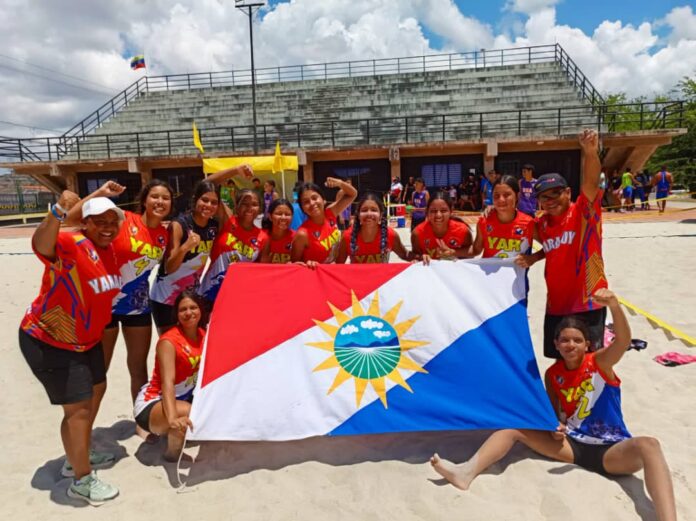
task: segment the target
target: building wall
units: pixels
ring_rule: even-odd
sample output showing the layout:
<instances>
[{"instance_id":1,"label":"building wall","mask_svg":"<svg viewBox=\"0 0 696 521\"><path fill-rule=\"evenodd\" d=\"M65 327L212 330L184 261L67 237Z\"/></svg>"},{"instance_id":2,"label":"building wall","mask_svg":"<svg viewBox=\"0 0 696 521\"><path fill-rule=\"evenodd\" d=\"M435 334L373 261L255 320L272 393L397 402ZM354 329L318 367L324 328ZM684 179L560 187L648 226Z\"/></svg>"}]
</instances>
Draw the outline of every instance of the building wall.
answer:
<instances>
[{"instance_id":1,"label":"building wall","mask_svg":"<svg viewBox=\"0 0 696 521\"><path fill-rule=\"evenodd\" d=\"M162 180L168 182L174 191L175 196L172 209L174 215L184 211L189 207L193 194L193 190L196 183L204 177L202 167L181 167L177 168L167 168L153 169L152 174L153 178Z\"/></svg>"}]
</instances>

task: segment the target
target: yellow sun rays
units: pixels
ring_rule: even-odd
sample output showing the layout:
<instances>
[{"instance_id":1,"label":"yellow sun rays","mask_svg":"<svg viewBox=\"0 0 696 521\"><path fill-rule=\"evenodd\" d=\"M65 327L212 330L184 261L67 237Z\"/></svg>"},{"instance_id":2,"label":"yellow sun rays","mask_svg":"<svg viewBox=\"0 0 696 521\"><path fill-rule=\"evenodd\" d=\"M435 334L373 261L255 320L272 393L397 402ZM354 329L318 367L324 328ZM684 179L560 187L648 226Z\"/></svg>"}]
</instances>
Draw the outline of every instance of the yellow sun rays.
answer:
<instances>
[{"instance_id":1,"label":"yellow sun rays","mask_svg":"<svg viewBox=\"0 0 696 521\"><path fill-rule=\"evenodd\" d=\"M401 300L381 316L379 305L379 296L377 291L365 311L353 291L351 294L350 315L327 302L337 325L317 320L313 322L332 339L319 342L308 342L306 345L330 352L332 354L313 369L313 372L332 369L338 369L332 384L326 394L330 394L349 379L354 379L356 407L359 407L369 383L387 409L387 379L412 393L413 391L399 370L427 373L419 364L406 356L406 352L412 349L427 345L429 342L402 338L421 317L413 317L398 323L396 321L403 302ZM381 351L367 350L372 346L356 347L337 347L336 338L342 327L358 317L371 317L385 321L397 336L398 346L391 343Z\"/></svg>"}]
</instances>

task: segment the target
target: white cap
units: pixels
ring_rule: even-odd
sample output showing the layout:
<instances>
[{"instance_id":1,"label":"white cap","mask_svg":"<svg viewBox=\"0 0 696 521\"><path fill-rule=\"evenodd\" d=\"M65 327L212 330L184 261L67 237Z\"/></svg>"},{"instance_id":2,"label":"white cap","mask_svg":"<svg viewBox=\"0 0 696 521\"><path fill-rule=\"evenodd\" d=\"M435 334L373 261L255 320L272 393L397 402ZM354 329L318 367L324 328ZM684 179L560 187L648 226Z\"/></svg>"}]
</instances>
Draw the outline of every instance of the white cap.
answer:
<instances>
[{"instance_id":1,"label":"white cap","mask_svg":"<svg viewBox=\"0 0 696 521\"><path fill-rule=\"evenodd\" d=\"M114 211L118 216L120 222L123 222L125 218L124 212L113 203L109 198L103 197L96 197L86 201L82 207L82 215L83 219L91 216L100 215L110 210Z\"/></svg>"}]
</instances>

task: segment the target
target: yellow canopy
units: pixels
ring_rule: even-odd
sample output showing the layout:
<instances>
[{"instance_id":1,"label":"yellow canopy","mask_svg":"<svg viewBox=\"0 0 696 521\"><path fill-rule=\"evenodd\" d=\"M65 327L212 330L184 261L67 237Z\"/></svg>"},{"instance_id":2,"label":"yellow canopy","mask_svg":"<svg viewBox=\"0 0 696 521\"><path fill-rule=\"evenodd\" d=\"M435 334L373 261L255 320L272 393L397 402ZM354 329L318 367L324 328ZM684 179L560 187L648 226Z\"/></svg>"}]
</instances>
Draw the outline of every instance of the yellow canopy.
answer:
<instances>
[{"instance_id":1,"label":"yellow canopy","mask_svg":"<svg viewBox=\"0 0 696 521\"><path fill-rule=\"evenodd\" d=\"M243 157L217 158L207 158L203 159L203 169L206 174L211 174L221 170L245 164L250 164L255 173L269 173L274 172L274 163L277 159L273 156L247 156ZM298 161L296 156L280 155L282 167L281 171L298 171Z\"/></svg>"}]
</instances>

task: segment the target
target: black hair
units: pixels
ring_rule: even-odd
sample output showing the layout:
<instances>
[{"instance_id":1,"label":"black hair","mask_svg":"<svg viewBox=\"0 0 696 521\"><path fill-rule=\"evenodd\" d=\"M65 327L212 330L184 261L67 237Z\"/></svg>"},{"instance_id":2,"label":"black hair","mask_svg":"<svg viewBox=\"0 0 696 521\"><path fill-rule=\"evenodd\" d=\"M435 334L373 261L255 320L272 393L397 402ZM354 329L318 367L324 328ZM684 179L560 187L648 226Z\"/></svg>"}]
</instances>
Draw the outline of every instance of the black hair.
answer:
<instances>
[{"instance_id":1,"label":"black hair","mask_svg":"<svg viewBox=\"0 0 696 521\"><path fill-rule=\"evenodd\" d=\"M305 214L304 210L301 203L303 193L307 191L312 191L316 192L321 196L324 201L326 201L326 199L321 188L317 184L310 182L304 182L299 186L298 193L298 202L300 203L300 207Z\"/></svg>"},{"instance_id":2,"label":"black hair","mask_svg":"<svg viewBox=\"0 0 696 521\"><path fill-rule=\"evenodd\" d=\"M276 184L274 180L270 179L268 180L266 180L265 183L267 183L273 188L277 187L276 186Z\"/></svg>"},{"instance_id":3,"label":"black hair","mask_svg":"<svg viewBox=\"0 0 696 521\"><path fill-rule=\"evenodd\" d=\"M518 180L514 176L508 175L503 175L502 177L496 180L493 184L493 188L498 185L504 184L511 188L517 196L519 193L519 184Z\"/></svg>"},{"instance_id":4,"label":"black hair","mask_svg":"<svg viewBox=\"0 0 696 521\"><path fill-rule=\"evenodd\" d=\"M430 197L426 206L426 214L429 209L432 203L437 200L441 200L445 202L450 210L450 212L453 208L451 199L448 193L442 190L438 190L433 194Z\"/></svg>"},{"instance_id":5,"label":"black hair","mask_svg":"<svg viewBox=\"0 0 696 521\"><path fill-rule=\"evenodd\" d=\"M361 228L359 217L360 207L367 201L374 201L377 205L381 214L380 221L380 255L383 263L388 262L389 253L388 250L388 228L387 217L385 207L380 197L372 192L367 192L357 201L354 213L355 217L352 229L350 244L350 254L351 258L355 254L357 247L357 241Z\"/></svg>"},{"instance_id":6,"label":"black hair","mask_svg":"<svg viewBox=\"0 0 696 521\"><path fill-rule=\"evenodd\" d=\"M424 185L425 187L425 182L423 178L421 177L417 177L414 182L414 184L416 183L420 183Z\"/></svg>"},{"instance_id":7,"label":"black hair","mask_svg":"<svg viewBox=\"0 0 696 521\"><path fill-rule=\"evenodd\" d=\"M270 232L272 231L272 223L271 216L277 207L283 205L288 207L291 214L294 214L293 204L288 200L284 198L280 198L271 202L269 206L268 214L263 218L262 223L262 228Z\"/></svg>"},{"instance_id":8,"label":"black hair","mask_svg":"<svg viewBox=\"0 0 696 521\"><path fill-rule=\"evenodd\" d=\"M196 202L206 193L213 192L220 198L220 187L214 183L210 181L204 179L197 182L194 189L191 206L191 212L195 209Z\"/></svg>"},{"instance_id":9,"label":"black hair","mask_svg":"<svg viewBox=\"0 0 696 521\"><path fill-rule=\"evenodd\" d=\"M535 169L534 165L530 164L525 164L523 165L522 166L522 170L530 170L534 172L535 170Z\"/></svg>"},{"instance_id":10,"label":"black hair","mask_svg":"<svg viewBox=\"0 0 696 521\"><path fill-rule=\"evenodd\" d=\"M558 340L561 332L565 329L570 328L579 330L582 334L585 340L590 340L590 335L588 327L585 321L575 316L570 315L563 318L560 322L556 327L554 333L554 339Z\"/></svg>"},{"instance_id":11,"label":"black hair","mask_svg":"<svg viewBox=\"0 0 696 521\"><path fill-rule=\"evenodd\" d=\"M172 205L170 208L170 213L173 206L174 197L174 193L172 188L168 182L158 179L153 179L145 184L142 188L138 196L138 213L145 213L145 202L151 190L156 187L160 186L165 188L169 192L171 200Z\"/></svg>"},{"instance_id":12,"label":"black hair","mask_svg":"<svg viewBox=\"0 0 696 521\"><path fill-rule=\"evenodd\" d=\"M181 302L182 301L187 298L195 302L198 306L201 312L201 316L199 322L199 327L204 327L207 322L207 303L195 290L189 289L185 289L176 297L173 308L173 320L178 326L178 309Z\"/></svg>"}]
</instances>

